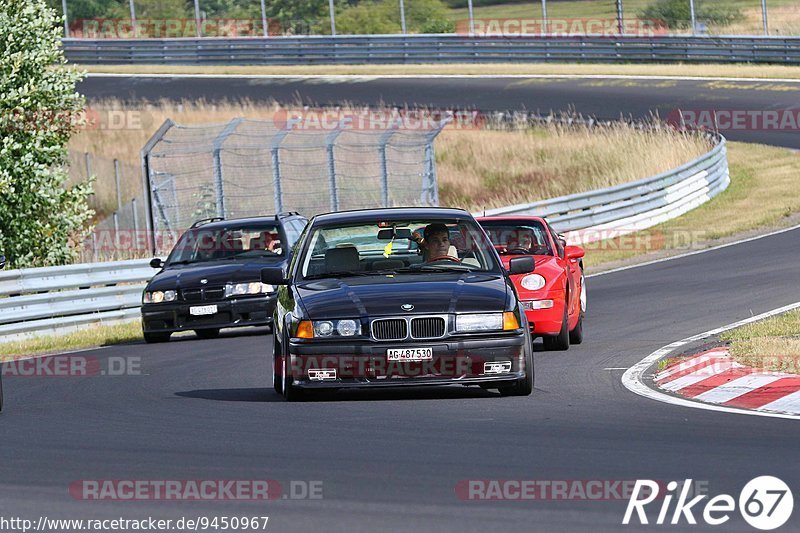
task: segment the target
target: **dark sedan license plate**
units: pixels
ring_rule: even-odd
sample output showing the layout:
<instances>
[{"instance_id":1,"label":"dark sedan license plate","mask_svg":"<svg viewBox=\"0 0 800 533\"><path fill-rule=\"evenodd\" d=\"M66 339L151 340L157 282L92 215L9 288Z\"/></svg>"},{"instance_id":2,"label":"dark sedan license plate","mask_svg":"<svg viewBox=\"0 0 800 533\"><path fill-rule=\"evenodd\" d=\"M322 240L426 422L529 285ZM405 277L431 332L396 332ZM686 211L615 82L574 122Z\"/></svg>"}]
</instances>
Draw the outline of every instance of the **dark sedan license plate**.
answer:
<instances>
[{"instance_id":1,"label":"dark sedan license plate","mask_svg":"<svg viewBox=\"0 0 800 533\"><path fill-rule=\"evenodd\" d=\"M411 348L391 349L387 349L387 359L390 361L418 361L433 360L433 348L428 347L426 348Z\"/></svg>"}]
</instances>

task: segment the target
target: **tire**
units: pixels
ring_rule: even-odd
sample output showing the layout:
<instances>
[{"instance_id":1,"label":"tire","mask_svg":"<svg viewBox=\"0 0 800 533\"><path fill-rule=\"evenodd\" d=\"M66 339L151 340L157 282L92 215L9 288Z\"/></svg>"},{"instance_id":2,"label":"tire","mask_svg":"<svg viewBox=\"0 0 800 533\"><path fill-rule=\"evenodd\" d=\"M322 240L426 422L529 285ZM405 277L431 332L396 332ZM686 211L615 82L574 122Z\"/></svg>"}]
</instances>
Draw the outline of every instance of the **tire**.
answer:
<instances>
[{"instance_id":1,"label":"tire","mask_svg":"<svg viewBox=\"0 0 800 533\"><path fill-rule=\"evenodd\" d=\"M554 336L543 336L543 341L545 350L552 351L561 351L569 349L570 343L570 339L567 309L567 301L565 301L565 306L561 329L558 335Z\"/></svg>"},{"instance_id":2,"label":"tire","mask_svg":"<svg viewBox=\"0 0 800 533\"><path fill-rule=\"evenodd\" d=\"M525 358L525 377L517 381L512 385L499 387L499 391L502 396L528 396L532 393L534 380L534 369L531 343L527 343L524 349L526 353Z\"/></svg>"},{"instance_id":3,"label":"tire","mask_svg":"<svg viewBox=\"0 0 800 533\"><path fill-rule=\"evenodd\" d=\"M144 332L144 338L147 343L161 343L169 341L171 334L170 332Z\"/></svg>"},{"instance_id":4,"label":"tire","mask_svg":"<svg viewBox=\"0 0 800 533\"><path fill-rule=\"evenodd\" d=\"M195 334L202 339L213 339L218 337L220 333L220 328L212 328L210 329L204 329L194 330Z\"/></svg>"},{"instance_id":5,"label":"tire","mask_svg":"<svg viewBox=\"0 0 800 533\"><path fill-rule=\"evenodd\" d=\"M284 354L282 352L282 395L287 402L300 401L304 398L305 395L303 390L296 387L292 384L292 379L288 367L290 358L292 358L288 352Z\"/></svg>"},{"instance_id":6,"label":"tire","mask_svg":"<svg viewBox=\"0 0 800 533\"><path fill-rule=\"evenodd\" d=\"M272 365L273 387L276 393L282 394L282 376L278 374L278 367L280 363L279 361L281 356L280 347L277 337L277 335L273 335L273 354Z\"/></svg>"},{"instance_id":7,"label":"tire","mask_svg":"<svg viewBox=\"0 0 800 533\"><path fill-rule=\"evenodd\" d=\"M582 320L583 322L583 312L581 312L577 323L575 327L569 334L569 341L571 344L580 345L583 341Z\"/></svg>"}]
</instances>

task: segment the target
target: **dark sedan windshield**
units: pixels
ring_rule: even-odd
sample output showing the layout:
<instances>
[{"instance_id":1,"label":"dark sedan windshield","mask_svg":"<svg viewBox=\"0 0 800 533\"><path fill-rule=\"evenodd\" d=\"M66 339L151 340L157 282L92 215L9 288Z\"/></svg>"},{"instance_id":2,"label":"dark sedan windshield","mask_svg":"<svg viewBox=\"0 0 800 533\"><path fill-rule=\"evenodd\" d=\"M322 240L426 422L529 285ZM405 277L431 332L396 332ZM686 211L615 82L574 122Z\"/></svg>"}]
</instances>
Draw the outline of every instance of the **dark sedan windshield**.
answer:
<instances>
[{"instance_id":1,"label":"dark sedan windshield","mask_svg":"<svg viewBox=\"0 0 800 533\"><path fill-rule=\"evenodd\" d=\"M543 224L533 221L522 223L517 223L505 221L490 221L482 220L481 224L500 255L553 255L547 236L547 231Z\"/></svg>"},{"instance_id":2,"label":"dark sedan windshield","mask_svg":"<svg viewBox=\"0 0 800 533\"><path fill-rule=\"evenodd\" d=\"M245 226L219 227L201 227L188 230L181 238L174 248L167 260L167 265L197 263L211 261L247 259L282 256L284 254L278 226L274 224L253 224Z\"/></svg>"},{"instance_id":3,"label":"dark sedan windshield","mask_svg":"<svg viewBox=\"0 0 800 533\"><path fill-rule=\"evenodd\" d=\"M329 225L314 229L308 239L300 265L300 274L305 279L313 279L344 276L366 276L385 273L450 272L488 271L499 272L500 268L490 242L475 222L468 220L428 220L384 221L376 220L372 223Z\"/></svg>"}]
</instances>

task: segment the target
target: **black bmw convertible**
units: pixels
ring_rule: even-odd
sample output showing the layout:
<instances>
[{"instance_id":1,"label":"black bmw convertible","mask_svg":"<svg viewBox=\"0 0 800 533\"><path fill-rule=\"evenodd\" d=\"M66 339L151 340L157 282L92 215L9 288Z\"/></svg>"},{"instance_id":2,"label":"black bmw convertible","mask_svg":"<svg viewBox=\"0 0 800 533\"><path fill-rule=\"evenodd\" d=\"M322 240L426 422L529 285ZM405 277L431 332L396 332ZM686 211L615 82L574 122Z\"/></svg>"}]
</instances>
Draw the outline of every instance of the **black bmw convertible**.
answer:
<instances>
[{"instance_id":1,"label":"black bmw convertible","mask_svg":"<svg viewBox=\"0 0 800 533\"><path fill-rule=\"evenodd\" d=\"M529 327L508 274L530 272L535 266L531 257L514 258L506 271L487 235L468 212L457 209L433 208L395 208L339 212L314 216L297 243L288 269L263 268L261 282L279 286L275 313L273 369L274 388L288 400L300 399L307 390L461 384L498 389L502 395L528 395L532 392L534 373Z\"/></svg>"}]
</instances>

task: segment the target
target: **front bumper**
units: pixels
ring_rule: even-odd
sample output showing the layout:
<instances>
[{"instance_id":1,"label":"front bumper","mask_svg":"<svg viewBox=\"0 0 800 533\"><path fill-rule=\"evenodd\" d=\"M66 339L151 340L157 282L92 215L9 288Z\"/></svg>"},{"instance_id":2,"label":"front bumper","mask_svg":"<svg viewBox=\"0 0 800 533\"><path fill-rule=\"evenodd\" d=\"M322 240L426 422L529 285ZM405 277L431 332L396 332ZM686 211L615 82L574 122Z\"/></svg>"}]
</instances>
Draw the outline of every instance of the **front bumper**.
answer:
<instances>
[{"instance_id":1,"label":"front bumper","mask_svg":"<svg viewBox=\"0 0 800 533\"><path fill-rule=\"evenodd\" d=\"M307 389L450 385L510 384L525 377L526 372L525 363L526 337L524 333L491 337L448 339L432 341L397 342L352 341L344 342L317 342L292 339L289 343L289 368L294 386ZM408 362L388 361L387 348L432 348L433 356L432 360ZM320 375L319 370L325 370L327 375L324 379L312 379L311 375Z\"/></svg>"},{"instance_id":2,"label":"front bumper","mask_svg":"<svg viewBox=\"0 0 800 533\"><path fill-rule=\"evenodd\" d=\"M144 304L141 309L142 323L144 332L175 332L200 329L210 329L248 326L271 325L277 297L274 293L263 297L235 298L217 301L206 301L195 303L178 302L154 304ZM195 316L190 314L190 307L202 306L217 305L217 310L216 314Z\"/></svg>"},{"instance_id":3,"label":"front bumper","mask_svg":"<svg viewBox=\"0 0 800 533\"><path fill-rule=\"evenodd\" d=\"M548 309L525 310L526 316L531 327L531 334L534 336L549 335L558 335L561 329L563 320L565 303L565 291L559 290L538 294L534 297L530 297L531 300L553 300L553 307ZM522 298L524 301L529 299L527 296Z\"/></svg>"}]
</instances>

